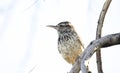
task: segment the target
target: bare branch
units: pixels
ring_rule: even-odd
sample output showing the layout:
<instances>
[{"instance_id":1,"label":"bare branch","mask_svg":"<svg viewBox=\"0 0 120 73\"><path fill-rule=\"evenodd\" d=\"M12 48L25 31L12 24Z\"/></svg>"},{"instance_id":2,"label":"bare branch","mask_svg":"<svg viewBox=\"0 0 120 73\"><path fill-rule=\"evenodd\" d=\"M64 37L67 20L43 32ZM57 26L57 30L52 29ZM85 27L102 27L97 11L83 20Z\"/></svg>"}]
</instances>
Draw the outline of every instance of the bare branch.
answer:
<instances>
[{"instance_id":1,"label":"bare branch","mask_svg":"<svg viewBox=\"0 0 120 73\"><path fill-rule=\"evenodd\" d=\"M112 0L106 0L106 2L105 2L99 17L97 29L96 34L96 39L102 38L101 37L102 29L105 16L109 6ZM97 50L96 53L96 59L97 63L98 73L103 73L102 66L101 54L101 50Z\"/></svg>"},{"instance_id":2,"label":"bare branch","mask_svg":"<svg viewBox=\"0 0 120 73\"><path fill-rule=\"evenodd\" d=\"M101 38L90 43L83 53L82 54L80 58L81 62L80 60L81 64L81 69L83 73L87 73L87 69L84 64L85 62L85 60L87 60L93 55L95 51L101 48L108 47L115 45L120 44L120 33L115 33L117 34L113 34L105 36Z\"/></svg>"},{"instance_id":3,"label":"bare branch","mask_svg":"<svg viewBox=\"0 0 120 73\"><path fill-rule=\"evenodd\" d=\"M101 34L101 29L98 29L100 28L102 28L105 16L109 6L112 0L106 0L106 2L105 2L101 12L100 15L98 22L98 26L97 27L100 27L98 28L97 28L97 32L100 32L98 34ZM99 39L99 35L97 36Z\"/></svg>"},{"instance_id":4,"label":"bare branch","mask_svg":"<svg viewBox=\"0 0 120 73\"><path fill-rule=\"evenodd\" d=\"M120 44L120 33L115 33L117 34L113 34L105 36L99 39L95 40L88 45L88 47L87 47L79 58L79 60L77 60L75 64L73 66L70 72L68 73L79 73L79 72L81 69L83 73L87 73L87 70L84 64L85 60L87 60L93 55L95 51L101 48L108 47L115 45Z\"/></svg>"}]
</instances>

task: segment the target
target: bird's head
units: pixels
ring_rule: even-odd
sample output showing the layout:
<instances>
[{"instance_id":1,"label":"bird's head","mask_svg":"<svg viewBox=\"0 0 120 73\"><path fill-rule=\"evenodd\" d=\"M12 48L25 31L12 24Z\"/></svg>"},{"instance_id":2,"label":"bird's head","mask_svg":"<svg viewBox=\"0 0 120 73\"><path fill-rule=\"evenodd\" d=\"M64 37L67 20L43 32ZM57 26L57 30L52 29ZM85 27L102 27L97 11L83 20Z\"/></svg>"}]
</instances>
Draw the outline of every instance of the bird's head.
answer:
<instances>
[{"instance_id":1,"label":"bird's head","mask_svg":"<svg viewBox=\"0 0 120 73\"><path fill-rule=\"evenodd\" d=\"M57 30L59 34L60 33L66 33L74 30L74 29L70 22L66 21L62 22L58 23L60 24L54 25L49 25L46 27L51 27Z\"/></svg>"}]
</instances>

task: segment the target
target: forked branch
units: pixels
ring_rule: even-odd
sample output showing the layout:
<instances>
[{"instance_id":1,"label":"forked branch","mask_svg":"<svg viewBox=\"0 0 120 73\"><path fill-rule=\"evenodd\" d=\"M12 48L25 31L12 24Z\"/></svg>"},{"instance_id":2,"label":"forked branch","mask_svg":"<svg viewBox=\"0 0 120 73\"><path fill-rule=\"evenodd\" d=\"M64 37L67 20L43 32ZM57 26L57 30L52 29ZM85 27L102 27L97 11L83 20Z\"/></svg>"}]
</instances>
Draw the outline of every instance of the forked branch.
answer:
<instances>
[{"instance_id":1,"label":"forked branch","mask_svg":"<svg viewBox=\"0 0 120 73\"><path fill-rule=\"evenodd\" d=\"M111 46L120 44L120 33L118 33L114 34L108 35L96 40L92 41L87 47L79 58L78 62L77 60L76 62L73 66L70 72L68 73L79 73L80 70L82 70L82 73L87 73L87 69L84 63L85 63L85 61L89 59L95 52L97 50L102 48L106 49L103 47L110 47Z\"/></svg>"},{"instance_id":2,"label":"forked branch","mask_svg":"<svg viewBox=\"0 0 120 73\"><path fill-rule=\"evenodd\" d=\"M109 47L115 45L120 44L120 33L115 33L117 34L113 34L105 36L101 38L90 43L83 53L82 54L80 58L81 65L81 69L83 73L87 73L87 70L84 64L85 62L85 60L87 60L93 55L95 51L101 48L102 48L106 49L103 47Z\"/></svg>"}]
</instances>

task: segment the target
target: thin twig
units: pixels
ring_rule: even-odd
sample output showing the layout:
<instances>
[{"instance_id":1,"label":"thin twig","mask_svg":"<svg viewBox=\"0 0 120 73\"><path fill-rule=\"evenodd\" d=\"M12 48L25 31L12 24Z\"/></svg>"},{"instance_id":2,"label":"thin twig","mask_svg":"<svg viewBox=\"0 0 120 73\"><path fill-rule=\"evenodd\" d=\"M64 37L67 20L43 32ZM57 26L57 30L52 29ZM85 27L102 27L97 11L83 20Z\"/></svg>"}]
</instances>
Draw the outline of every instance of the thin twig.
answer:
<instances>
[{"instance_id":1,"label":"thin twig","mask_svg":"<svg viewBox=\"0 0 120 73\"><path fill-rule=\"evenodd\" d=\"M109 6L112 0L106 0L106 1L103 6L102 10L99 17L97 29L96 34L96 39L102 38L101 37L102 29L104 21L105 16ZM101 50L97 50L96 53L96 57L97 65L98 73L103 73L102 66L101 52Z\"/></svg>"},{"instance_id":2,"label":"thin twig","mask_svg":"<svg viewBox=\"0 0 120 73\"><path fill-rule=\"evenodd\" d=\"M36 65L27 73L30 73L35 69L37 65Z\"/></svg>"}]
</instances>

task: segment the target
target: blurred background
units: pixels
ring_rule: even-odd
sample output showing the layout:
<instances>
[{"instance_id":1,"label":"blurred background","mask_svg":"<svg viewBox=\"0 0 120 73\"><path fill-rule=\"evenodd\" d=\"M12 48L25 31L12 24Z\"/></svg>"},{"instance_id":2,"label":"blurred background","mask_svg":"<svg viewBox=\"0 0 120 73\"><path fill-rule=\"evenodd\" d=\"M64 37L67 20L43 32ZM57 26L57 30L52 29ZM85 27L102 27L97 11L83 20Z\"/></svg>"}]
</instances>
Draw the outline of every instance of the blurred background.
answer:
<instances>
[{"instance_id":1,"label":"blurred background","mask_svg":"<svg viewBox=\"0 0 120 73\"><path fill-rule=\"evenodd\" d=\"M95 39L96 35L96 30L98 18L105 0L0 0L0 73L65 73L69 72L72 66L65 61L61 56L58 51L57 46L57 40L58 36L56 30L46 27L46 25L55 25L62 21L70 21L75 28L75 29L80 36L86 47L91 41ZM103 27L102 36L106 35L120 32L120 4L120 0L113 0L107 12ZM118 73L120 72L119 65L120 60L119 55L120 47L118 44L117 46L113 46L108 48L102 49L102 57L103 69L104 73ZM95 54L90 60L90 69L93 73L97 73Z\"/></svg>"}]
</instances>

